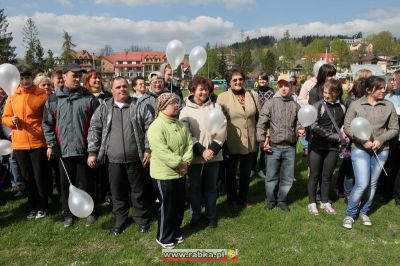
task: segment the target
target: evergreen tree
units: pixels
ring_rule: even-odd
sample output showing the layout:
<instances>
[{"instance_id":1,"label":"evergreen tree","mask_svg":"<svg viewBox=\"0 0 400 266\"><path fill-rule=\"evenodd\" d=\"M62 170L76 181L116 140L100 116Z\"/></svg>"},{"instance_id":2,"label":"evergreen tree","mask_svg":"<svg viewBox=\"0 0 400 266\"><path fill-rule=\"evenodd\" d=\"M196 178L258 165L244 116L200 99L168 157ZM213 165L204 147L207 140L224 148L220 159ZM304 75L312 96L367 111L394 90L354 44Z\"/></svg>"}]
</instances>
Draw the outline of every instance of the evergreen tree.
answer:
<instances>
[{"instance_id":1,"label":"evergreen tree","mask_svg":"<svg viewBox=\"0 0 400 266\"><path fill-rule=\"evenodd\" d=\"M64 30L63 37L62 52L61 56L61 60L64 65L66 65L73 62L74 56L73 58L73 53L74 53L73 49L76 45L72 43L72 38L68 33L68 32Z\"/></svg>"},{"instance_id":2,"label":"evergreen tree","mask_svg":"<svg viewBox=\"0 0 400 266\"><path fill-rule=\"evenodd\" d=\"M16 62L16 56L15 51L16 47L12 46L11 45L12 39L13 41L12 33L7 33L7 29L9 25L7 21L7 17L4 14L4 9L0 9L0 64L7 63L15 64Z\"/></svg>"},{"instance_id":3,"label":"evergreen tree","mask_svg":"<svg viewBox=\"0 0 400 266\"><path fill-rule=\"evenodd\" d=\"M299 58L299 53L301 53L302 48L301 44L292 39L290 39L290 36L288 30L286 30L282 39L278 42L277 46L277 50L279 62L279 67L280 71L285 71L290 70L293 66L295 62L296 59Z\"/></svg>"},{"instance_id":4,"label":"evergreen tree","mask_svg":"<svg viewBox=\"0 0 400 266\"><path fill-rule=\"evenodd\" d=\"M198 71L197 75L199 75L210 78L211 79L215 78L218 74L218 52L217 47L213 48L212 49L209 43L207 43L205 47L205 48L207 55L207 59L205 65Z\"/></svg>"},{"instance_id":5,"label":"evergreen tree","mask_svg":"<svg viewBox=\"0 0 400 266\"><path fill-rule=\"evenodd\" d=\"M274 74L276 69L276 58L275 56L270 49L268 49L265 55L261 60L262 67L263 71L266 71L267 73Z\"/></svg>"},{"instance_id":6,"label":"evergreen tree","mask_svg":"<svg viewBox=\"0 0 400 266\"><path fill-rule=\"evenodd\" d=\"M246 41L238 48L236 49L234 62L236 66L237 67L245 73L245 75L249 73L252 69L252 63L251 46L249 37L246 37Z\"/></svg>"},{"instance_id":7,"label":"evergreen tree","mask_svg":"<svg viewBox=\"0 0 400 266\"><path fill-rule=\"evenodd\" d=\"M23 28L23 42L25 46L26 50L25 57L25 61L28 66L33 69L37 69L36 68L38 64L38 59L37 55L38 55L37 49L41 47L38 37L38 31L36 26L34 22L30 17L26 22ZM43 48L41 52L43 55Z\"/></svg>"},{"instance_id":8,"label":"evergreen tree","mask_svg":"<svg viewBox=\"0 0 400 266\"><path fill-rule=\"evenodd\" d=\"M55 65L54 55L52 51L49 49L47 52L47 57L45 61L45 71L48 72L52 71Z\"/></svg>"},{"instance_id":9,"label":"evergreen tree","mask_svg":"<svg viewBox=\"0 0 400 266\"><path fill-rule=\"evenodd\" d=\"M218 78L222 79L224 78L226 74L228 69L226 61L226 58L223 47L220 47L219 52L220 53L218 59Z\"/></svg>"},{"instance_id":10,"label":"evergreen tree","mask_svg":"<svg viewBox=\"0 0 400 266\"><path fill-rule=\"evenodd\" d=\"M42 48L39 38L36 43L35 54L36 62L34 66L34 69L41 72L46 71L45 66L46 63L44 57L44 53L43 46Z\"/></svg>"}]
</instances>

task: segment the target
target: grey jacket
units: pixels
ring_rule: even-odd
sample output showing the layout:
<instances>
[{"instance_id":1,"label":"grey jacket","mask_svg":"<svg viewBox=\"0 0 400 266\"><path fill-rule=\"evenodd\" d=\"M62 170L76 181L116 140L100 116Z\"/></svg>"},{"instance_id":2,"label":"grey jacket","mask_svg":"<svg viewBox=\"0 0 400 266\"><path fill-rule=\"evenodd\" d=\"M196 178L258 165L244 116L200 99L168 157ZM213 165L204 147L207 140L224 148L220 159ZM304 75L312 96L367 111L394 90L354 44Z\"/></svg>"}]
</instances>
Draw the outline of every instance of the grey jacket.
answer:
<instances>
[{"instance_id":1,"label":"grey jacket","mask_svg":"<svg viewBox=\"0 0 400 266\"><path fill-rule=\"evenodd\" d=\"M366 96L352 102L347 111L344 122L344 131L347 136L352 139L353 143L351 147L365 150L362 144L362 141L355 137L350 127L352 120L357 117L362 117L367 119L371 124L373 130L371 140L380 140L383 149L389 149L389 140L397 136L399 131L399 126L396 111L392 102L385 100L381 100L374 106L368 103Z\"/></svg>"},{"instance_id":2,"label":"grey jacket","mask_svg":"<svg viewBox=\"0 0 400 266\"><path fill-rule=\"evenodd\" d=\"M90 120L95 110L99 105L99 103L95 96L82 87L80 87L74 91L70 92L67 87L63 86L53 94L49 98L44 107L42 125L47 145L51 147L60 146L61 155L63 158L75 156L87 156L87 136Z\"/></svg>"},{"instance_id":3,"label":"grey jacket","mask_svg":"<svg viewBox=\"0 0 400 266\"><path fill-rule=\"evenodd\" d=\"M286 147L295 146L297 141L297 130L302 128L297 118L297 114L300 108L300 105L294 101L291 95L287 97L282 97L278 91L273 98L265 102L260 112L259 119L256 127L257 141L263 143L265 140L266 136L269 136L271 146L280 147Z\"/></svg>"},{"instance_id":4,"label":"grey jacket","mask_svg":"<svg viewBox=\"0 0 400 266\"><path fill-rule=\"evenodd\" d=\"M88 153L97 155L97 162L101 164L105 163L110 133L114 102L114 99L109 99L98 108L91 119L88 137ZM154 119L151 109L145 102L138 102L138 98L131 98L130 110L131 124L134 132L135 140L140 159L143 161L144 152L150 153L149 143L148 142L146 133L148 128Z\"/></svg>"}]
</instances>

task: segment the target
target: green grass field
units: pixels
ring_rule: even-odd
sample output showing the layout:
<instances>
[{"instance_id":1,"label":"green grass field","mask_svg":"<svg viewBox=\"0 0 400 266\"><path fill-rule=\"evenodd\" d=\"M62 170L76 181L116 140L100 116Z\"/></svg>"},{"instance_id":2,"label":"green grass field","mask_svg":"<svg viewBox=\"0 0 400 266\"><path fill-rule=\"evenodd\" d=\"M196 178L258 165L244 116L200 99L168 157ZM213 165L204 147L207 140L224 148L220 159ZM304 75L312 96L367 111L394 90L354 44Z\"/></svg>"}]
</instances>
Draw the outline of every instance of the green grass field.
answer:
<instances>
[{"instance_id":1,"label":"green grass field","mask_svg":"<svg viewBox=\"0 0 400 266\"><path fill-rule=\"evenodd\" d=\"M225 205L225 196L221 196L218 201L219 225L217 229L210 229L204 226L194 231L188 227L190 216L186 210L183 226L185 241L176 248L234 248L239 250L238 264L243 265L400 265L400 209L394 206L393 201L385 205L380 205L379 200L375 200L371 218L373 223L373 227L365 227L357 220L353 230L345 230L341 225L344 215L345 205L342 199L335 199L333 204L338 213L335 217L322 213L316 217L309 215L306 208L308 201L306 195L306 175L305 158L298 153L296 164L296 181L290 193L291 213L285 213L276 208L271 212L265 211L264 181L259 178L253 179L249 194L249 199L253 206L247 209L234 212ZM25 221L25 199L13 199L10 191L0 191L0 265L146 265L167 263L161 261L161 248L155 241L157 224L155 220L151 223L151 232L141 235L133 223L118 237L109 236L109 231L114 223L110 205L101 205L100 216L96 224L89 228L85 227L84 220L79 221L71 228L64 229L62 213L55 208L47 218L37 221Z\"/></svg>"}]
</instances>

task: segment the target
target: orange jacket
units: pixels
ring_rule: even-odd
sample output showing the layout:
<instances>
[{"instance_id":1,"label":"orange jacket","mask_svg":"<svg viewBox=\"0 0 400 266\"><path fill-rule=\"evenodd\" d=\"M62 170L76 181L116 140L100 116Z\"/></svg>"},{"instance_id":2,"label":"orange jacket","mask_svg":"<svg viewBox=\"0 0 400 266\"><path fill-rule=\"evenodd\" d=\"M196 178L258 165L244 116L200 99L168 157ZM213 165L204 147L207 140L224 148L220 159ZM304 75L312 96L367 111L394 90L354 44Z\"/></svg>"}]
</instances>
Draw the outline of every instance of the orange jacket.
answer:
<instances>
[{"instance_id":1,"label":"orange jacket","mask_svg":"<svg viewBox=\"0 0 400 266\"><path fill-rule=\"evenodd\" d=\"M19 87L13 95L7 99L2 118L2 123L12 129L12 148L18 150L27 150L46 147L46 144L42 128L43 111L44 105L48 98L47 94L42 90L36 87L27 90L21 87ZM14 115L18 117L19 121L16 125L12 122Z\"/></svg>"}]
</instances>

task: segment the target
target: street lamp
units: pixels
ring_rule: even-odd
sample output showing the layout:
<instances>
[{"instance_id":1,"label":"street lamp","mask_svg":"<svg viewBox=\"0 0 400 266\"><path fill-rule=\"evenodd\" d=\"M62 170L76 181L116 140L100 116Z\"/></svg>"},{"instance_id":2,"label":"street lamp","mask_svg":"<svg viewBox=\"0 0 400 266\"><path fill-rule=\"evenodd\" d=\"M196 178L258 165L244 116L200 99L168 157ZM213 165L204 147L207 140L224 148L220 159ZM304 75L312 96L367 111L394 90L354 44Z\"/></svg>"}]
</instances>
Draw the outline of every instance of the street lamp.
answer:
<instances>
[{"instance_id":1,"label":"street lamp","mask_svg":"<svg viewBox=\"0 0 400 266\"><path fill-rule=\"evenodd\" d=\"M95 69L95 53L91 53L93 54L93 58L92 56L93 60L93 69Z\"/></svg>"}]
</instances>

